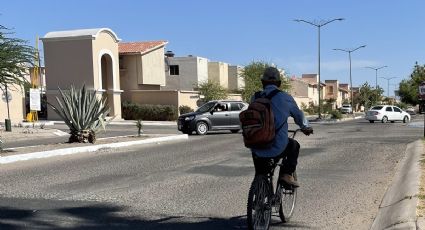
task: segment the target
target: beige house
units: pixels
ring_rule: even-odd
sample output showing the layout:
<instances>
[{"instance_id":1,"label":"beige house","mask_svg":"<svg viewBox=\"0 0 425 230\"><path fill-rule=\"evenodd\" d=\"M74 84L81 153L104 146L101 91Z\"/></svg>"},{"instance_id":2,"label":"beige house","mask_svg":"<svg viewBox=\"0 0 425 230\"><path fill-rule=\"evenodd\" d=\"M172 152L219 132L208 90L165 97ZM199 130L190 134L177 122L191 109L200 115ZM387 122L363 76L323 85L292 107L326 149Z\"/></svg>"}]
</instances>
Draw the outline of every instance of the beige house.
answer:
<instances>
[{"instance_id":1,"label":"beige house","mask_svg":"<svg viewBox=\"0 0 425 230\"><path fill-rule=\"evenodd\" d=\"M229 74L228 70L229 66L227 63L219 62L208 62L208 79L212 81L218 82L221 86L225 88L229 88L229 84L228 81L229 77L228 74Z\"/></svg>"},{"instance_id":2,"label":"beige house","mask_svg":"<svg viewBox=\"0 0 425 230\"><path fill-rule=\"evenodd\" d=\"M311 98L314 105L318 105L319 103L319 94L317 84L318 86L318 75L316 74L302 74L301 80L305 81L310 84L311 87L308 88L308 94L309 98ZM324 99L324 95L326 95L326 88L324 83L320 82L320 99L322 100Z\"/></svg>"},{"instance_id":3,"label":"beige house","mask_svg":"<svg viewBox=\"0 0 425 230\"><path fill-rule=\"evenodd\" d=\"M124 91L122 95L122 100L129 100L132 94L136 94L141 90L160 90L160 86L164 86L166 84L165 75L164 52L164 47L169 42L163 41L150 41L146 42L139 42L119 43L119 52L120 82L121 86Z\"/></svg>"},{"instance_id":4,"label":"beige house","mask_svg":"<svg viewBox=\"0 0 425 230\"><path fill-rule=\"evenodd\" d=\"M42 38L44 50L44 59L46 71L46 88L47 100L51 103L55 103L55 97L59 95L58 87L65 90L70 88L71 84L79 87L84 83L88 89L96 91L100 95L106 96L111 110L109 116L115 116L117 120L121 118L121 93L123 92L120 87L118 45L120 40L114 32L107 28L97 28L95 29L87 29L49 32ZM48 115L48 119L60 119L54 111L49 106Z\"/></svg>"},{"instance_id":5,"label":"beige house","mask_svg":"<svg viewBox=\"0 0 425 230\"><path fill-rule=\"evenodd\" d=\"M217 62L209 63L206 58L188 56L185 60L166 56L164 51L167 41L129 42L122 42L113 31L107 28L98 28L96 29L89 29L48 32L41 40L43 41L46 73L46 88L47 100L51 103L55 103L55 97L59 95L58 88L67 90L73 84L79 87L84 83L87 88L107 97L111 110L109 116L115 116L117 120L121 118L121 101L129 101L141 104L152 104L173 105L177 107L184 105L197 108L200 97L198 92L193 90L193 84L209 79L218 81L224 87L228 87L229 76L228 64ZM57 115L49 108L48 119L60 119ZM240 95L230 95L231 98L240 98Z\"/></svg>"},{"instance_id":6,"label":"beige house","mask_svg":"<svg viewBox=\"0 0 425 230\"><path fill-rule=\"evenodd\" d=\"M344 103L345 100L350 100L351 96L350 95L350 89L349 84L339 84L339 96L341 99L341 103Z\"/></svg>"}]
</instances>

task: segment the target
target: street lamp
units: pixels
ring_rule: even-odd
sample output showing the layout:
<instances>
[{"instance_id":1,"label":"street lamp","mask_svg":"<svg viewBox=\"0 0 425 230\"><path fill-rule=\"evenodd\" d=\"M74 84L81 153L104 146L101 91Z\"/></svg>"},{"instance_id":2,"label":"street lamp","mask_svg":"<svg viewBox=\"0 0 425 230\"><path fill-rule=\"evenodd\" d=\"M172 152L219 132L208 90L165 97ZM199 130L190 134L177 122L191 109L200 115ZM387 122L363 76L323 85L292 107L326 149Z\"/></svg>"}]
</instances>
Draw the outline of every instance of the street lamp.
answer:
<instances>
[{"instance_id":1,"label":"street lamp","mask_svg":"<svg viewBox=\"0 0 425 230\"><path fill-rule=\"evenodd\" d=\"M376 74L376 80L375 89L377 89L378 83L377 84L378 73L377 73L379 69L381 69L389 66L384 65L386 66L376 67L366 67L364 68L369 68L375 70Z\"/></svg>"},{"instance_id":2,"label":"street lamp","mask_svg":"<svg viewBox=\"0 0 425 230\"><path fill-rule=\"evenodd\" d=\"M320 86L320 28L332 22L337 21L341 21L345 19L343 18L336 18L334 19L317 22L313 22L300 19L296 19L293 21L299 22L303 22L309 24L318 28L318 85L317 83L318 91L318 119L321 119L321 105Z\"/></svg>"},{"instance_id":3,"label":"street lamp","mask_svg":"<svg viewBox=\"0 0 425 230\"><path fill-rule=\"evenodd\" d=\"M367 45L363 45L356 48L350 50L342 49L333 49L333 50L346 52L347 53L349 54L349 62L350 76L349 74L350 80L350 93L351 103L351 107L353 110L354 111L353 101L352 78L352 72L351 57L351 53L361 48L367 47L365 46Z\"/></svg>"},{"instance_id":4,"label":"street lamp","mask_svg":"<svg viewBox=\"0 0 425 230\"><path fill-rule=\"evenodd\" d=\"M385 77L379 77L387 80L387 98L389 98L389 81L392 79L398 78L396 77L387 78Z\"/></svg>"}]
</instances>

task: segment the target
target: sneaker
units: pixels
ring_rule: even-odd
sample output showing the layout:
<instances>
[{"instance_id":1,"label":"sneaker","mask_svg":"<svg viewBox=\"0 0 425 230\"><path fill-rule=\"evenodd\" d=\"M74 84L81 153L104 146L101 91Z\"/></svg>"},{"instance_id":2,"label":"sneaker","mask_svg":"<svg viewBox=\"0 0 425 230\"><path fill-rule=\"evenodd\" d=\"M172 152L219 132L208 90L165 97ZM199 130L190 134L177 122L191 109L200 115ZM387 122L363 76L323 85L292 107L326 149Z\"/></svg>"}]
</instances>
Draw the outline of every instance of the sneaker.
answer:
<instances>
[{"instance_id":1,"label":"sneaker","mask_svg":"<svg viewBox=\"0 0 425 230\"><path fill-rule=\"evenodd\" d=\"M282 174L284 175L280 177L280 181L288 185L290 185L296 188L297 187L299 187L299 183L296 181L295 180L293 176L289 174Z\"/></svg>"}]
</instances>

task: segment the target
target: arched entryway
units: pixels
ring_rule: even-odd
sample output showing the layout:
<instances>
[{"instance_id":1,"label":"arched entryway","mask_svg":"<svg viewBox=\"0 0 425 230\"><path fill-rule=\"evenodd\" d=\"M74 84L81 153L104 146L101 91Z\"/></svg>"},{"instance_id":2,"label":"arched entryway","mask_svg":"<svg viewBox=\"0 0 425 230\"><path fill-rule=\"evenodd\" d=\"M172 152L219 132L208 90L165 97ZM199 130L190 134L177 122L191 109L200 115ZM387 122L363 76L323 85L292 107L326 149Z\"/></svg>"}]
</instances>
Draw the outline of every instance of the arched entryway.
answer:
<instances>
[{"instance_id":1,"label":"arched entryway","mask_svg":"<svg viewBox=\"0 0 425 230\"><path fill-rule=\"evenodd\" d=\"M103 54L101 57L101 84L103 91L104 89L103 96L107 98L107 102L110 108L111 109L110 114L114 114L114 106L113 99L114 101L113 94L114 87L113 64L112 57L108 54Z\"/></svg>"}]
</instances>

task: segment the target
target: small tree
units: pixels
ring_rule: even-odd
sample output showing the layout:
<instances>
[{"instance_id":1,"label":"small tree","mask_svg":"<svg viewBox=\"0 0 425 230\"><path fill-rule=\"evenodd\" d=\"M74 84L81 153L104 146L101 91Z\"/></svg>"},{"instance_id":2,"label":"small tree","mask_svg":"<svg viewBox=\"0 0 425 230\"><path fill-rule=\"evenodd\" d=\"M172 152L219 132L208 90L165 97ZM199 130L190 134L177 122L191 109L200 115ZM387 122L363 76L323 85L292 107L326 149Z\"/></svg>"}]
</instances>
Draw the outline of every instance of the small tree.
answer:
<instances>
[{"instance_id":1,"label":"small tree","mask_svg":"<svg viewBox=\"0 0 425 230\"><path fill-rule=\"evenodd\" d=\"M381 97L382 97L383 89L379 87L377 89L373 89L366 81L359 89L359 93L353 99L353 101L355 105L364 106L365 108L366 109L371 107L379 102Z\"/></svg>"},{"instance_id":2,"label":"small tree","mask_svg":"<svg viewBox=\"0 0 425 230\"><path fill-rule=\"evenodd\" d=\"M241 75L245 82L245 86L242 92L242 96L243 100L248 102L250 101L252 96L256 92L262 90L261 78L262 74L263 76L264 70L268 67L274 66L273 65L263 61L254 61L249 64L250 65L245 66L243 70ZM280 89L284 91L289 91L290 87L290 82L287 76L281 75L281 79L282 83Z\"/></svg>"},{"instance_id":3,"label":"small tree","mask_svg":"<svg viewBox=\"0 0 425 230\"><path fill-rule=\"evenodd\" d=\"M228 96L227 90L217 82L210 80L205 81L207 82L203 82L198 85L198 86L194 88L201 93L200 94L204 96L203 100L207 102L207 101L216 100L226 99Z\"/></svg>"},{"instance_id":4,"label":"small tree","mask_svg":"<svg viewBox=\"0 0 425 230\"><path fill-rule=\"evenodd\" d=\"M418 97L419 95L418 89L421 82L425 81L425 65L420 65L416 62L413 70L410 76L410 79L403 79L399 85L399 94L402 102L409 104L415 105L419 103Z\"/></svg>"},{"instance_id":5,"label":"small tree","mask_svg":"<svg viewBox=\"0 0 425 230\"><path fill-rule=\"evenodd\" d=\"M0 26L0 89L5 92L7 92L17 86L22 88L27 81L24 77L24 74L27 73L28 67L33 65L35 51L33 47L27 45L27 41L17 38L10 37L13 33L7 28L1 25ZM7 109L9 114L9 105L7 102Z\"/></svg>"}]
</instances>

